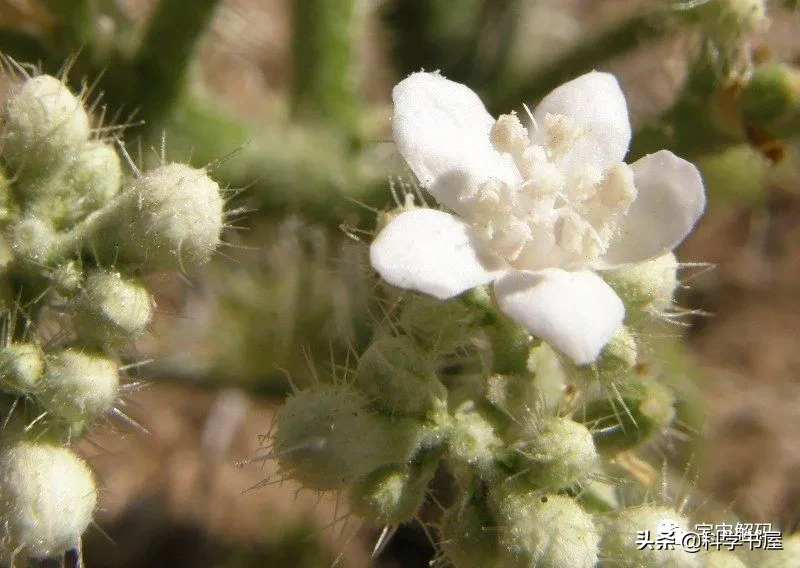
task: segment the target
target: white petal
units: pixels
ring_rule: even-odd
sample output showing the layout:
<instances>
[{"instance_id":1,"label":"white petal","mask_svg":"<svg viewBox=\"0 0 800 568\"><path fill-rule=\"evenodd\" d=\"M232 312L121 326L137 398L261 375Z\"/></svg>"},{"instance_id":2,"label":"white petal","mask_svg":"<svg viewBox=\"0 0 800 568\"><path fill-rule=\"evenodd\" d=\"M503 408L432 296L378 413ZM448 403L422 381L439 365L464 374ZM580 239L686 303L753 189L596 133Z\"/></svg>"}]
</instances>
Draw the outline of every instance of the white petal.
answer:
<instances>
[{"instance_id":1,"label":"white petal","mask_svg":"<svg viewBox=\"0 0 800 568\"><path fill-rule=\"evenodd\" d=\"M496 299L501 309L514 320L535 335L563 353L580 365L592 363L620 326L624 317L624 307L620 299L604 280L591 271L570 272L559 269L548 269L535 272L513 272L495 282Z\"/></svg>"},{"instance_id":2,"label":"white petal","mask_svg":"<svg viewBox=\"0 0 800 568\"><path fill-rule=\"evenodd\" d=\"M533 114L540 129L531 135L535 143L541 143L544 135L543 129L547 113L568 116L581 131L582 135L565 158L561 162L562 170L567 174L581 170L588 165L594 166L600 172L623 160L629 147L631 132L626 100L615 77L611 74L599 72L589 72L556 88L541 101Z\"/></svg>"},{"instance_id":3,"label":"white petal","mask_svg":"<svg viewBox=\"0 0 800 568\"><path fill-rule=\"evenodd\" d=\"M466 86L446 79L439 74L419 72L411 75L396 86L393 91L394 114L393 119L394 140L398 150L424 187L443 205L457 212L464 212L458 198L467 187L478 185L493 177L515 186L522 181L511 157L496 152L490 142L489 133L495 121L487 111L478 96Z\"/></svg>"},{"instance_id":4,"label":"white petal","mask_svg":"<svg viewBox=\"0 0 800 568\"><path fill-rule=\"evenodd\" d=\"M602 261L605 267L640 262L660 256L674 249L691 231L703 213L706 200L701 174L693 164L676 156L671 152L663 150L644 157L631 165L634 175L634 182L638 193L627 214L621 221L619 229Z\"/></svg>"},{"instance_id":5,"label":"white petal","mask_svg":"<svg viewBox=\"0 0 800 568\"><path fill-rule=\"evenodd\" d=\"M416 209L401 214L390 222L379 234L370 247L370 263L386 282L399 288L414 290L443 299L450 298L476 286L490 282L504 274L505 270L498 263L481 254L473 237L471 227L456 217L441 211L430 209Z\"/></svg>"}]
</instances>

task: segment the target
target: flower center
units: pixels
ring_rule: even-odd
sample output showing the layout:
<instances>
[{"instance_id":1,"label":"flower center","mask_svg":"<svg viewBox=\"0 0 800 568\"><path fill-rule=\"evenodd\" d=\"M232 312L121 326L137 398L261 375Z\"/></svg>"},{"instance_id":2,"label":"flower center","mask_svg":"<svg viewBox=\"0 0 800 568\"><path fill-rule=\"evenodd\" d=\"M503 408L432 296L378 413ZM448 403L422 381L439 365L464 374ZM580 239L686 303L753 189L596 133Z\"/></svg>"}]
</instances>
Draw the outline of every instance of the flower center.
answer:
<instances>
[{"instance_id":1,"label":"flower center","mask_svg":"<svg viewBox=\"0 0 800 568\"><path fill-rule=\"evenodd\" d=\"M633 173L625 163L618 163L603 171L591 165L577 165L570 158L574 150L585 144L583 131L568 116L547 114L541 131L535 129L532 143L528 132L514 113L499 117L491 132L491 142L497 151L511 155L523 179L522 183L514 187L493 177L459 196L467 211L467 218L484 238L489 248L516 268L522 270L536 270L548 267L581 268L598 260L606 251L617 230L619 218L626 214L637 193L633 183Z\"/></svg>"}]
</instances>

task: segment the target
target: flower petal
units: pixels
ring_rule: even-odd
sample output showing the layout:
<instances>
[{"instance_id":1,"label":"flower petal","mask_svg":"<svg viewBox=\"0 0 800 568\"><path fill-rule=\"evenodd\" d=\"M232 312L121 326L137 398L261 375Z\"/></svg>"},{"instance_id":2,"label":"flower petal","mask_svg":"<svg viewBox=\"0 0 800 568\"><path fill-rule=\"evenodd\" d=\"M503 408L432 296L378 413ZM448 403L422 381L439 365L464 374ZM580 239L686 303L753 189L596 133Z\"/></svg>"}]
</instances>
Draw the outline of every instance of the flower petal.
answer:
<instances>
[{"instance_id":1,"label":"flower petal","mask_svg":"<svg viewBox=\"0 0 800 568\"><path fill-rule=\"evenodd\" d=\"M393 90L394 113L393 120L394 140L398 150L421 183L441 204L463 214L463 208L458 199L468 187L474 187L493 177L515 186L522 181L510 155L497 153L491 144L489 136L494 120L476 94L464 85L448 80L436 73L417 72L402 80Z\"/></svg>"},{"instance_id":2,"label":"flower petal","mask_svg":"<svg viewBox=\"0 0 800 568\"><path fill-rule=\"evenodd\" d=\"M612 289L596 273L589 271L571 272L553 268L535 272L513 272L495 282L496 299L501 309L514 320L532 333L563 353L580 365L588 364L594 361L622 323L624 316L624 306Z\"/></svg>"},{"instance_id":3,"label":"flower petal","mask_svg":"<svg viewBox=\"0 0 800 568\"><path fill-rule=\"evenodd\" d=\"M631 130L625 98L615 77L611 74L599 72L590 72L558 87L545 97L535 110L534 115L539 129L531 132L535 143L541 144L546 133L544 128L547 114L562 115L570 118L582 134L560 162L563 173L582 172L586 165L595 166L600 174L614 164L622 161L627 153L631 136Z\"/></svg>"},{"instance_id":4,"label":"flower petal","mask_svg":"<svg viewBox=\"0 0 800 568\"><path fill-rule=\"evenodd\" d=\"M603 267L635 263L658 257L674 249L691 231L703 213L706 201L702 178L697 168L691 163L676 156L671 152L663 150L644 157L631 165L634 175L634 182L638 193L627 214L621 221L618 233L611 242L608 250L601 260Z\"/></svg>"},{"instance_id":5,"label":"flower petal","mask_svg":"<svg viewBox=\"0 0 800 568\"><path fill-rule=\"evenodd\" d=\"M506 271L496 260L490 259L478 251L470 226L451 214L431 209L416 209L401 214L391 221L379 234L370 246L370 258L372 266L387 283L400 288L414 290L443 299L450 298L476 286L490 282L503 275Z\"/></svg>"}]
</instances>

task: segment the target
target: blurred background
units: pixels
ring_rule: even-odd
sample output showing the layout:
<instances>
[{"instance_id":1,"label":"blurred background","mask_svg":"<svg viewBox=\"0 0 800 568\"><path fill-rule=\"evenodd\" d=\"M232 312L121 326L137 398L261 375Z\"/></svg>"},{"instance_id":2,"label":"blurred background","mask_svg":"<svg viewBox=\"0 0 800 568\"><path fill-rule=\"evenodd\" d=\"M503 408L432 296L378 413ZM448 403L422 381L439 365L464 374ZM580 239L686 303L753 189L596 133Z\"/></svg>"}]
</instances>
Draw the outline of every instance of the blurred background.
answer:
<instances>
[{"instance_id":1,"label":"blurred background","mask_svg":"<svg viewBox=\"0 0 800 568\"><path fill-rule=\"evenodd\" d=\"M800 342L797 331L800 321L800 73L800 12L793 2L607 0L0 0L0 52L52 72L65 71L73 87L87 86L107 121L128 124L123 136L134 163L157 160L164 137L167 158L212 166L214 178L237 191L227 207L235 212L220 255L200 272L154 278L159 313L148 336L125 352L129 377L149 384L128 397L128 413L139 425L102 424L81 446L102 484L102 509L85 542L85 562L90 568L148 566L295 566L300 567L367 566L380 530L347 518L345 500L298 491L298 486L270 481L275 464L259 460L275 411L291 387L344 372L370 338L372 325L383 316L365 254L379 210L394 206L391 188L400 192L408 177L391 143L390 88L412 70L436 70L477 90L494 115L532 105L559 83L595 68L616 73L627 96L635 134L629 160L665 147L700 165L711 197L707 215L678 252L685 286L676 302L687 311L665 337L657 356L667 360L686 400L680 416L687 428L663 441L663 459L683 470L687 493L756 522L771 522L790 531L800 509ZM436 553L424 526L403 526L374 564L383 567L426 567ZM730 20L734 4L754 9Z\"/></svg>"}]
</instances>

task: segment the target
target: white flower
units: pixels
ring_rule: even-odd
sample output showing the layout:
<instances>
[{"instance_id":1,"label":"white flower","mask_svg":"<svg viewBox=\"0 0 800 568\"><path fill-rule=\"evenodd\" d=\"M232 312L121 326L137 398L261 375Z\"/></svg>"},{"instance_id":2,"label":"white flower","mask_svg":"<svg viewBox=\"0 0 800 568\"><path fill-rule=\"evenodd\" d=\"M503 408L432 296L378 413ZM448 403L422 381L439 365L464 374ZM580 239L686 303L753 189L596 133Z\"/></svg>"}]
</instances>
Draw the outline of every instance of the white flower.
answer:
<instances>
[{"instance_id":1,"label":"white flower","mask_svg":"<svg viewBox=\"0 0 800 568\"><path fill-rule=\"evenodd\" d=\"M371 263L387 283L445 299L492 281L498 306L518 323L580 364L592 363L621 324L625 308L615 293L594 271L649 260L674 249L691 230L705 208L705 194L697 167L665 150L649 155L629 166L622 161L628 149L631 134L625 99L615 78L607 73L590 72L553 90L532 113L528 130L513 113L493 120L474 91L434 73L421 72L411 75L394 87L394 143L424 188L453 213L424 208L405 211L392 220L375 239L370 250Z\"/></svg>"}]
</instances>

